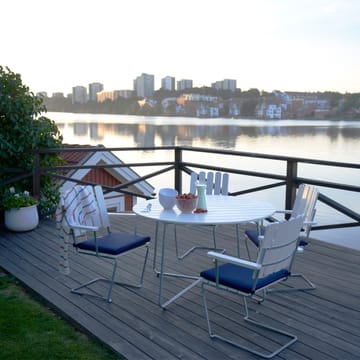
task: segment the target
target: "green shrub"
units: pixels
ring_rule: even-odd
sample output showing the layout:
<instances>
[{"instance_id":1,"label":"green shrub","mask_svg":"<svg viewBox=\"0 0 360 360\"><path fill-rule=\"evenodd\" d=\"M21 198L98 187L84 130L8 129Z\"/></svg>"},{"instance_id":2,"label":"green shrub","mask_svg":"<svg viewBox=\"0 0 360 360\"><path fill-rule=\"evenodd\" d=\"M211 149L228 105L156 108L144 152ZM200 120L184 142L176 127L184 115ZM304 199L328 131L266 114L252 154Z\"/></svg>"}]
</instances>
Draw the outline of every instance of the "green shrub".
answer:
<instances>
[{"instance_id":1,"label":"green shrub","mask_svg":"<svg viewBox=\"0 0 360 360\"><path fill-rule=\"evenodd\" d=\"M32 173L33 167L34 155L31 150L39 149L62 148L62 137L54 121L42 115L46 110L42 98L34 95L22 82L20 74L13 73L8 67L0 67L0 163L2 168L19 168L28 173ZM39 201L40 209L40 214L48 212L55 208L59 199L59 195L58 188L50 177L41 176L41 192ZM50 154L42 154L40 160L41 166L54 166L61 163L61 159L57 153ZM32 176L22 179L10 184L22 191L33 188ZM0 172L0 181L5 182L14 177L15 172L11 173ZM3 198L4 192L2 185L0 192L0 200Z\"/></svg>"}]
</instances>

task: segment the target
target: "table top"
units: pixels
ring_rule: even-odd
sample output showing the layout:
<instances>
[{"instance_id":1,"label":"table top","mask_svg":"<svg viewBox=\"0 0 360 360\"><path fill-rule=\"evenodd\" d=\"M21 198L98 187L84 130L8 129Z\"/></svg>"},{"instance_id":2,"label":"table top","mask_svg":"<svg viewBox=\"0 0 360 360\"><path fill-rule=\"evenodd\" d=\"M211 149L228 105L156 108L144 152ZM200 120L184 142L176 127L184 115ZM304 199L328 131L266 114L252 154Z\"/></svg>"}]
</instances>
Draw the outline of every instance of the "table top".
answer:
<instances>
[{"instance_id":1,"label":"table top","mask_svg":"<svg viewBox=\"0 0 360 360\"><path fill-rule=\"evenodd\" d=\"M164 210L157 199L140 202L133 207L133 210L137 215L158 221L169 223L184 224L212 225L223 224L236 224L253 221L257 221L273 215L276 209L270 203L254 199L238 196L206 195L207 213L182 213L175 205L173 209L169 210Z\"/></svg>"}]
</instances>

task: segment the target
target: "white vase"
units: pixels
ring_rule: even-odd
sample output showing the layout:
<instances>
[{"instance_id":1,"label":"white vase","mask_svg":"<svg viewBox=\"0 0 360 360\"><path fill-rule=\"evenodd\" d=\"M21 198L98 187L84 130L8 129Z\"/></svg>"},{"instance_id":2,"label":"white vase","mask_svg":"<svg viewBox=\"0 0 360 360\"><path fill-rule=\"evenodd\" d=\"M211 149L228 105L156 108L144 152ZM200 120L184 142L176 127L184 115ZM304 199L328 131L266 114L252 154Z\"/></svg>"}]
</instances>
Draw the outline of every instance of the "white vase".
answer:
<instances>
[{"instance_id":1,"label":"white vase","mask_svg":"<svg viewBox=\"0 0 360 360\"><path fill-rule=\"evenodd\" d=\"M31 205L33 206L18 208L20 209L11 209L5 211L5 225L9 230L16 231L28 231L33 229L37 227L39 222L39 218L38 214L37 205Z\"/></svg>"}]
</instances>

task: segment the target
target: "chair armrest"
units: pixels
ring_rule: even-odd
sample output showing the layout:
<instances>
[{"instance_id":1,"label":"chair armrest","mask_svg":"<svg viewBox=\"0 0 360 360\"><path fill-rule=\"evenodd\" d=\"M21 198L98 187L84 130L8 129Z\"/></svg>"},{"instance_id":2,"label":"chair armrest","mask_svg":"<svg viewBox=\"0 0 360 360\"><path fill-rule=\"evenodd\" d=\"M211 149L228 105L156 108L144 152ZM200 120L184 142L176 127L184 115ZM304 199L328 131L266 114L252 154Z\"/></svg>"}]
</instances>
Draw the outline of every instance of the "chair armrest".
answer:
<instances>
[{"instance_id":1,"label":"chair armrest","mask_svg":"<svg viewBox=\"0 0 360 360\"><path fill-rule=\"evenodd\" d=\"M316 225L317 223L313 221L304 221L303 225L307 226L310 225Z\"/></svg>"},{"instance_id":2,"label":"chair armrest","mask_svg":"<svg viewBox=\"0 0 360 360\"><path fill-rule=\"evenodd\" d=\"M292 213L292 210L288 210L284 209L286 210L276 210L275 213L290 214Z\"/></svg>"},{"instance_id":3,"label":"chair armrest","mask_svg":"<svg viewBox=\"0 0 360 360\"><path fill-rule=\"evenodd\" d=\"M136 216L136 214L132 212L109 212L108 215L111 216Z\"/></svg>"},{"instance_id":4,"label":"chair armrest","mask_svg":"<svg viewBox=\"0 0 360 360\"><path fill-rule=\"evenodd\" d=\"M97 226L79 225L71 225L70 223L69 227L72 229L84 230L89 231L98 231L99 229L99 227Z\"/></svg>"},{"instance_id":5,"label":"chair armrest","mask_svg":"<svg viewBox=\"0 0 360 360\"><path fill-rule=\"evenodd\" d=\"M236 265L240 265L251 269L260 269L261 265L257 263L243 259L223 254L211 251L207 253L209 257L221 261L221 262L232 263Z\"/></svg>"}]
</instances>

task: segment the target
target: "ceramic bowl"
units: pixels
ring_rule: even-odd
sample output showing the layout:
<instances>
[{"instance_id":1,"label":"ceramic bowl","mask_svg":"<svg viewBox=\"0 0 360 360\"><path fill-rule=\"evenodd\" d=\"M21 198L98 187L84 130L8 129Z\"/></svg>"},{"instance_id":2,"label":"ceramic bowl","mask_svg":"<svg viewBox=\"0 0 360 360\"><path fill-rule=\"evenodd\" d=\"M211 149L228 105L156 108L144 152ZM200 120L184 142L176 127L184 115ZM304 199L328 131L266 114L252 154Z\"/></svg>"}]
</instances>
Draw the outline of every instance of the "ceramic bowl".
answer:
<instances>
[{"instance_id":1,"label":"ceramic bowl","mask_svg":"<svg viewBox=\"0 0 360 360\"><path fill-rule=\"evenodd\" d=\"M181 212L188 213L192 212L196 207L197 203L197 196L193 197L195 198L186 199L182 198L177 198L176 200L176 204L178 208Z\"/></svg>"},{"instance_id":2,"label":"ceramic bowl","mask_svg":"<svg viewBox=\"0 0 360 360\"><path fill-rule=\"evenodd\" d=\"M169 188L162 188L161 190L160 188L158 199L160 203L164 209L172 209L174 206L176 202L176 197L178 194L178 193L175 189Z\"/></svg>"}]
</instances>

